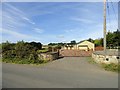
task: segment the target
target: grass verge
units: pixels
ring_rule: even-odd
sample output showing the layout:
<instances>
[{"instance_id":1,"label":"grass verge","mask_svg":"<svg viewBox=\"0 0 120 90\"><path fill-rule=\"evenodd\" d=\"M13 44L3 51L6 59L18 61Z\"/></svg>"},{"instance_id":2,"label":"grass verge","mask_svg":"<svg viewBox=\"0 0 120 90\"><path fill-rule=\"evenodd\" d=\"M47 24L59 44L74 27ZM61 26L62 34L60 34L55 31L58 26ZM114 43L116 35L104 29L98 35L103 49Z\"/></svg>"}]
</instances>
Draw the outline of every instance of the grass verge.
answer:
<instances>
[{"instance_id":1,"label":"grass verge","mask_svg":"<svg viewBox=\"0 0 120 90\"><path fill-rule=\"evenodd\" d=\"M2 62L2 58L0 58L0 62Z\"/></svg>"},{"instance_id":2,"label":"grass verge","mask_svg":"<svg viewBox=\"0 0 120 90\"><path fill-rule=\"evenodd\" d=\"M34 60L22 59L14 58L10 58L12 59L2 59L2 62L7 63L22 64L31 64L38 65L47 63L49 61L41 60L36 60L38 61Z\"/></svg>"},{"instance_id":3,"label":"grass verge","mask_svg":"<svg viewBox=\"0 0 120 90\"><path fill-rule=\"evenodd\" d=\"M120 74L120 63L118 64L110 63L112 64L99 63L98 65L103 68L104 68L104 70L115 72L119 72ZM93 64L97 64L94 60L93 58L89 57L87 59L89 63Z\"/></svg>"},{"instance_id":4,"label":"grass verge","mask_svg":"<svg viewBox=\"0 0 120 90\"><path fill-rule=\"evenodd\" d=\"M120 72L120 63L118 64L110 63L112 64L106 64L102 63L101 65L105 70L110 71L116 72Z\"/></svg>"},{"instance_id":5,"label":"grass verge","mask_svg":"<svg viewBox=\"0 0 120 90\"><path fill-rule=\"evenodd\" d=\"M91 57L87 57L88 62L92 64L97 64Z\"/></svg>"}]
</instances>

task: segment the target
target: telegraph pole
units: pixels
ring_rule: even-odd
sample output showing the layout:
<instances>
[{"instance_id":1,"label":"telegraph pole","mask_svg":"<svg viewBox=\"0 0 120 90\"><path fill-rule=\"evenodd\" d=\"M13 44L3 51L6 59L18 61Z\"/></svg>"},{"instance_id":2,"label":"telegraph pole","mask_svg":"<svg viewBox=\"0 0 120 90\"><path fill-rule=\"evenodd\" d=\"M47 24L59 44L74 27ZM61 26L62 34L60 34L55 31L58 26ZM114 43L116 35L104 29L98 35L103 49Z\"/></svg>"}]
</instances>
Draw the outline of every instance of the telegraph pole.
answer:
<instances>
[{"instance_id":1,"label":"telegraph pole","mask_svg":"<svg viewBox=\"0 0 120 90\"><path fill-rule=\"evenodd\" d=\"M106 0L104 0L104 28L103 26L104 38L103 42L104 46L104 52L106 55Z\"/></svg>"}]
</instances>

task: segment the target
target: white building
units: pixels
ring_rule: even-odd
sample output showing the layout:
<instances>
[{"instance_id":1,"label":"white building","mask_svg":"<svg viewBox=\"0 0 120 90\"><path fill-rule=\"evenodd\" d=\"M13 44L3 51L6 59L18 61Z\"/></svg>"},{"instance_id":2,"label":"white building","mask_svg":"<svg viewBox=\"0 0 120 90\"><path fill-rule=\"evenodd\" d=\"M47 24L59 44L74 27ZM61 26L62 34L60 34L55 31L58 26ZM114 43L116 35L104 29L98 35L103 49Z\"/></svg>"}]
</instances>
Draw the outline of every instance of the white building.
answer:
<instances>
[{"instance_id":1,"label":"white building","mask_svg":"<svg viewBox=\"0 0 120 90\"><path fill-rule=\"evenodd\" d=\"M63 47L63 49L66 49L71 50L69 49L76 50L82 50L87 51L92 50L93 52L95 47L94 43L92 43L88 41L82 41L84 42L76 43L78 44L71 46L73 45L68 45Z\"/></svg>"}]
</instances>

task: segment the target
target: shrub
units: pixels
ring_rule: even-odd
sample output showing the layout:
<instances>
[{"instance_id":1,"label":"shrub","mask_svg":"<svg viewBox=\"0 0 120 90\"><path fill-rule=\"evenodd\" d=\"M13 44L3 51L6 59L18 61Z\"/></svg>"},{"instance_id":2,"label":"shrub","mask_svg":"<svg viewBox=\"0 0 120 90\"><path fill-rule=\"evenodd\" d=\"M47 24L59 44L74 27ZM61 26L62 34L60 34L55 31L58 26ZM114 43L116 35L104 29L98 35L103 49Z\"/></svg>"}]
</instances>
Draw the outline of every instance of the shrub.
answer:
<instances>
[{"instance_id":1,"label":"shrub","mask_svg":"<svg viewBox=\"0 0 120 90\"><path fill-rule=\"evenodd\" d=\"M45 53L49 51L50 50L45 49L43 50L39 50L36 52L41 53Z\"/></svg>"},{"instance_id":2,"label":"shrub","mask_svg":"<svg viewBox=\"0 0 120 90\"><path fill-rule=\"evenodd\" d=\"M40 61L38 57L37 50L41 49L41 43L32 42L30 43L22 41L17 42L15 45L15 43L11 43L7 42L2 44L2 47L3 51L2 49L3 62L15 63L24 64L28 64L33 63L31 64L37 63L41 63L44 61Z\"/></svg>"}]
</instances>

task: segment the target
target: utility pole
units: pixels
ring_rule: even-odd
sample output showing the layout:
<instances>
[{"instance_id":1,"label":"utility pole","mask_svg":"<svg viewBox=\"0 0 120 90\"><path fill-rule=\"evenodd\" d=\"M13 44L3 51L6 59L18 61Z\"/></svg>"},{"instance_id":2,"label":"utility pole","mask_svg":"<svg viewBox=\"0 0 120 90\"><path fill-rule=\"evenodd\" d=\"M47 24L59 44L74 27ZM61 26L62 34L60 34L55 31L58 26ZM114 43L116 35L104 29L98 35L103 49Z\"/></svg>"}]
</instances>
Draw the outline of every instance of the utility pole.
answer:
<instances>
[{"instance_id":1,"label":"utility pole","mask_svg":"<svg viewBox=\"0 0 120 90\"><path fill-rule=\"evenodd\" d=\"M104 46L104 52L106 55L106 0L104 0L104 28L103 26L104 38L103 42Z\"/></svg>"}]
</instances>

